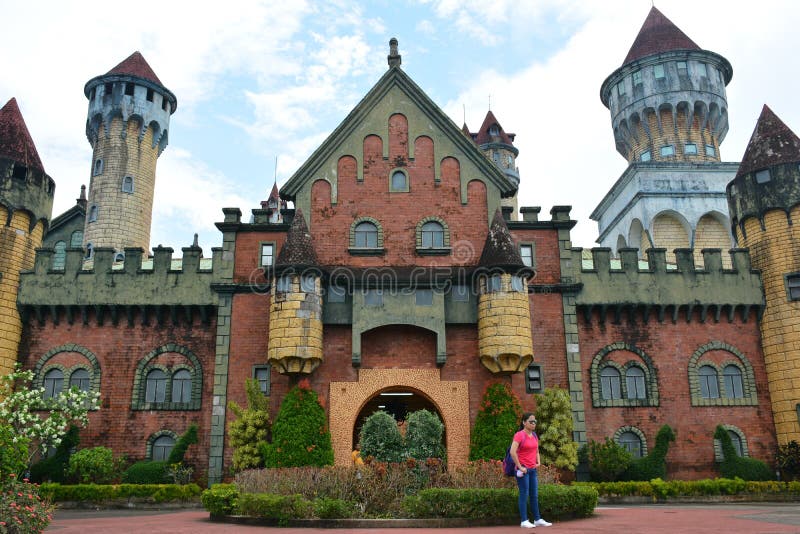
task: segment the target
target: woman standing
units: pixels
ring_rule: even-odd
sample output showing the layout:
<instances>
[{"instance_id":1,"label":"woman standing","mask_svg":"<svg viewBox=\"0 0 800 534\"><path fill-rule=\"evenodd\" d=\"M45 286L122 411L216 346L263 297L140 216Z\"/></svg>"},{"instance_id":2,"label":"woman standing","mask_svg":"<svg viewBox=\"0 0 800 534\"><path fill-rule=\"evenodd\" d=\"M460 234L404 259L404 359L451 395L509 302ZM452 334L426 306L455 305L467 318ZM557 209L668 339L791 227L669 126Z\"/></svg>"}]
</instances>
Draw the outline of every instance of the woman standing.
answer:
<instances>
[{"instance_id":1,"label":"woman standing","mask_svg":"<svg viewBox=\"0 0 800 534\"><path fill-rule=\"evenodd\" d=\"M516 478L519 489L519 497L518 502L521 520L520 526L524 528L534 528L538 526L548 527L553 524L541 518L538 502L538 486L537 469L539 465L538 437L535 432L536 419L533 413L527 412L522 415L520 430L514 435L510 450L510 454L516 466ZM535 522L528 521L527 505L529 500Z\"/></svg>"}]
</instances>

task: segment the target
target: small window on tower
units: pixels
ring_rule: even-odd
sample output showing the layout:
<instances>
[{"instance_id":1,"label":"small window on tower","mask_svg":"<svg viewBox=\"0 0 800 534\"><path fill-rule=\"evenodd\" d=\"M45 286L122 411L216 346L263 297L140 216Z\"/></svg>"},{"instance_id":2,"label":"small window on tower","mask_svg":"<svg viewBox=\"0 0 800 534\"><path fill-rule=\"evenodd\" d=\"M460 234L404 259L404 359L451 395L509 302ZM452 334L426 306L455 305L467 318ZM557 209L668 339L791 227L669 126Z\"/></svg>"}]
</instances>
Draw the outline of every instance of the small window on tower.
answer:
<instances>
[{"instance_id":1,"label":"small window on tower","mask_svg":"<svg viewBox=\"0 0 800 534\"><path fill-rule=\"evenodd\" d=\"M633 73L632 78L633 83L634 87L643 83L642 74L643 73L639 70L638 70Z\"/></svg>"},{"instance_id":2,"label":"small window on tower","mask_svg":"<svg viewBox=\"0 0 800 534\"><path fill-rule=\"evenodd\" d=\"M15 164L13 169L12 178L20 180L24 180L27 175L27 167L20 165Z\"/></svg>"},{"instance_id":3,"label":"small window on tower","mask_svg":"<svg viewBox=\"0 0 800 534\"><path fill-rule=\"evenodd\" d=\"M122 191L126 193L132 194L134 191L134 181L132 176L124 176L122 184Z\"/></svg>"},{"instance_id":4,"label":"small window on tower","mask_svg":"<svg viewBox=\"0 0 800 534\"><path fill-rule=\"evenodd\" d=\"M499 130L497 126L498 125L494 125L489 128L489 134L492 136L499 136Z\"/></svg>"},{"instance_id":5,"label":"small window on tower","mask_svg":"<svg viewBox=\"0 0 800 534\"><path fill-rule=\"evenodd\" d=\"M148 102L153 102L154 94L154 93L153 89L147 89L147 93L146 98Z\"/></svg>"},{"instance_id":6,"label":"small window on tower","mask_svg":"<svg viewBox=\"0 0 800 534\"><path fill-rule=\"evenodd\" d=\"M616 85L617 91L618 96L622 96L624 95L626 91L625 86L623 80Z\"/></svg>"},{"instance_id":7,"label":"small window on tower","mask_svg":"<svg viewBox=\"0 0 800 534\"><path fill-rule=\"evenodd\" d=\"M697 150L697 145L693 143L686 143L684 149L684 154L687 155L697 155L698 151Z\"/></svg>"},{"instance_id":8,"label":"small window on tower","mask_svg":"<svg viewBox=\"0 0 800 534\"><path fill-rule=\"evenodd\" d=\"M675 153L674 146L672 145L665 145L660 148L660 155L663 157L673 156Z\"/></svg>"},{"instance_id":9,"label":"small window on tower","mask_svg":"<svg viewBox=\"0 0 800 534\"><path fill-rule=\"evenodd\" d=\"M657 80L666 78L665 77L665 72L663 64L658 64L660 65L654 65L653 70L655 79Z\"/></svg>"},{"instance_id":10,"label":"small window on tower","mask_svg":"<svg viewBox=\"0 0 800 534\"><path fill-rule=\"evenodd\" d=\"M681 76L685 76L688 74L687 63L684 61L678 61L676 65L677 67L678 74Z\"/></svg>"},{"instance_id":11,"label":"small window on tower","mask_svg":"<svg viewBox=\"0 0 800 534\"><path fill-rule=\"evenodd\" d=\"M87 243L86 250L85 259L91 259L93 256L93 246L91 243Z\"/></svg>"},{"instance_id":12,"label":"small window on tower","mask_svg":"<svg viewBox=\"0 0 800 534\"><path fill-rule=\"evenodd\" d=\"M650 149L645 151L640 154L640 161L645 162L650 162L652 158Z\"/></svg>"},{"instance_id":13,"label":"small window on tower","mask_svg":"<svg viewBox=\"0 0 800 534\"><path fill-rule=\"evenodd\" d=\"M167 111L168 107L168 101L166 97L163 97L162 100L162 110Z\"/></svg>"},{"instance_id":14,"label":"small window on tower","mask_svg":"<svg viewBox=\"0 0 800 534\"><path fill-rule=\"evenodd\" d=\"M103 172L103 160L99 158L95 161L93 176L101 175Z\"/></svg>"},{"instance_id":15,"label":"small window on tower","mask_svg":"<svg viewBox=\"0 0 800 534\"><path fill-rule=\"evenodd\" d=\"M97 89L93 88L90 93L89 101L93 101L96 95L96 90Z\"/></svg>"},{"instance_id":16,"label":"small window on tower","mask_svg":"<svg viewBox=\"0 0 800 534\"><path fill-rule=\"evenodd\" d=\"M108 96L111 96L113 91L113 83L107 83L105 84L104 85L104 94Z\"/></svg>"},{"instance_id":17,"label":"small window on tower","mask_svg":"<svg viewBox=\"0 0 800 534\"><path fill-rule=\"evenodd\" d=\"M705 147L705 152L707 156L712 156L712 157L716 156L716 150L714 146L712 145L706 144Z\"/></svg>"},{"instance_id":18,"label":"small window on tower","mask_svg":"<svg viewBox=\"0 0 800 534\"><path fill-rule=\"evenodd\" d=\"M756 183L761 184L767 183L771 181L771 175L769 169L763 169L755 173L755 179Z\"/></svg>"},{"instance_id":19,"label":"small window on tower","mask_svg":"<svg viewBox=\"0 0 800 534\"><path fill-rule=\"evenodd\" d=\"M97 220L98 214L98 208L96 205L92 205L90 208L88 216L88 222L94 222Z\"/></svg>"},{"instance_id":20,"label":"small window on tower","mask_svg":"<svg viewBox=\"0 0 800 534\"><path fill-rule=\"evenodd\" d=\"M125 86L125 95L128 96L133 96L134 94L134 84L130 83L126 83Z\"/></svg>"},{"instance_id":21,"label":"small window on tower","mask_svg":"<svg viewBox=\"0 0 800 534\"><path fill-rule=\"evenodd\" d=\"M786 287L789 301L795 301L800 300L800 273L793 273L785 276Z\"/></svg>"},{"instance_id":22,"label":"small window on tower","mask_svg":"<svg viewBox=\"0 0 800 534\"><path fill-rule=\"evenodd\" d=\"M702 77L708 77L708 73L706 64L704 63L697 63L697 70L698 74Z\"/></svg>"}]
</instances>

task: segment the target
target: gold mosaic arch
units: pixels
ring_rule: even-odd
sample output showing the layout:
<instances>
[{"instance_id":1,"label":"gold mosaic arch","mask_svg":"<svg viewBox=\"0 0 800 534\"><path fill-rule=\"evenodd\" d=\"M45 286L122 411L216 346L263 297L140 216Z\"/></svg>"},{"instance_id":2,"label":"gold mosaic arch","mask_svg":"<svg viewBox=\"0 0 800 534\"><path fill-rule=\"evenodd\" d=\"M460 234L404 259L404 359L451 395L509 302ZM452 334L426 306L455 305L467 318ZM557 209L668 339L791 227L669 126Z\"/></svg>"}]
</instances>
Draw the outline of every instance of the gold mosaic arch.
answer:
<instances>
[{"instance_id":1,"label":"gold mosaic arch","mask_svg":"<svg viewBox=\"0 0 800 534\"><path fill-rule=\"evenodd\" d=\"M352 461L351 457L352 435L358 415L365 404L379 392L388 388L407 387L421 392L434 404L442 417L446 430L447 457L449 466L463 465L468 461L470 434L468 382L464 381L442 381L439 369L359 369L358 382L332 382L330 386L329 407L330 429L334 453L334 463L338 466L348 466Z\"/></svg>"}]
</instances>

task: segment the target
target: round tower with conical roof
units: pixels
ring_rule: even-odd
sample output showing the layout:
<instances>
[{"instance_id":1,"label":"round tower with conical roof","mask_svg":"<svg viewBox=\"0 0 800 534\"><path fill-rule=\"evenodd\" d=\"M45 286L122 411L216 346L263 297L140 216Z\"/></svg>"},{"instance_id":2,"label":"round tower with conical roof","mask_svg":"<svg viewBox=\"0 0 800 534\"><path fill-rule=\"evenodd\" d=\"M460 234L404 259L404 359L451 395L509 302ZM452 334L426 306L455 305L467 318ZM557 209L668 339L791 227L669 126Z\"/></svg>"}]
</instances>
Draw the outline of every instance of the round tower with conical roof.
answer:
<instances>
[{"instance_id":1,"label":"round tower with conical roof","mask_svg":"<svg viewBox=\"0 0 800 534\"><path fill-rule=\"evenodd\" d=\"M713 162L720 161L719 146L724 139L728 129L726 87L732 76L732 65L721 55L702 49L657 9L653 6L621 67L614 71L602 84L600 94L603 104L610 109L616 147L619 153L631 163L638 161L660 161Z\"/></svg>"},{"instance_id":2,"label":"round tower with conical roof","mask_svg":"<svg viewBox=\"0 0 800 534\"><path fill-rule=\"evenodd\" d=\"M149 251L150 234L157 159L167 145L170 116L178 106L175 96L163 85L140 53L136 52L105 74L93 78L85 85L84 92L89 100L86 134L93 149L84 241L88 255L94 247L112 247L121 254L125 247L139 247Z\"/></svg>"},{"instance_id":3,"label":"round tower with conical roof","mask_svg":"<svg viewBox=\"0 0 800 534\"><path fill-rule=\"evenodd\" d=\"M41 246L42 238L51 217L55 184L45 171L16 101L13 97L0 111L0 223L0 308L0 374L5 375L12 370L16 361L22 333L22 323L17 308L17 298L20 271L33 268L36 247Z\"/></svg>"},{"instance_id":4,"label":"round tower with conical roof","mask_svg":"<svg viewBox=\"0 0 800 534\"><path fill-rule=\"evenodd\" d=\"M765 360L778 443L787 443L793 440L800 441L800 356L800 247L800 139L765 105L746 150L738 172L727 188L732 229L740 246L749 248L753 267L760 270L765 294L765 307L761 320L762 346Z\"/></svg>"}]
</instances>

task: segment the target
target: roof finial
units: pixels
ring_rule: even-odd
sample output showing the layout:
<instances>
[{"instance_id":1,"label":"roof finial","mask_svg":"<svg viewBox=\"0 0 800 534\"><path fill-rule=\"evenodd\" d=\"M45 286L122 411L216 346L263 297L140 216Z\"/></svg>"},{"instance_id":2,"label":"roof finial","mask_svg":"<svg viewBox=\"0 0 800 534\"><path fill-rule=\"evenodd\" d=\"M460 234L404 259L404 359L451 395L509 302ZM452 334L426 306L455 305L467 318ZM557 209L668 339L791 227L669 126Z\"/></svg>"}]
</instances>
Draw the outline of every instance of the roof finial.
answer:
<instances>
[{"instance_id":1,"label":"roof finial","mask_svg":"<svg viewBox=\"0 0 800 534\"><path fill-rule=\"evenodd\" d=\"M198 234L196 233L195 233L193 238L193 242L192 247L195 248L199 248L198 238Z\"/></svg>"},{"instance_id":2,"label":"roof finial","mask_svg":"<svg viewBox=\"0 0 800 534\"><path fill-rule=\"evenodd\" d=\"M399 67L401 64L401 56L398 52L398 40L394 37L389 40L390 52L387 58L390 67Z\"/></svg>"}]
</instances>

